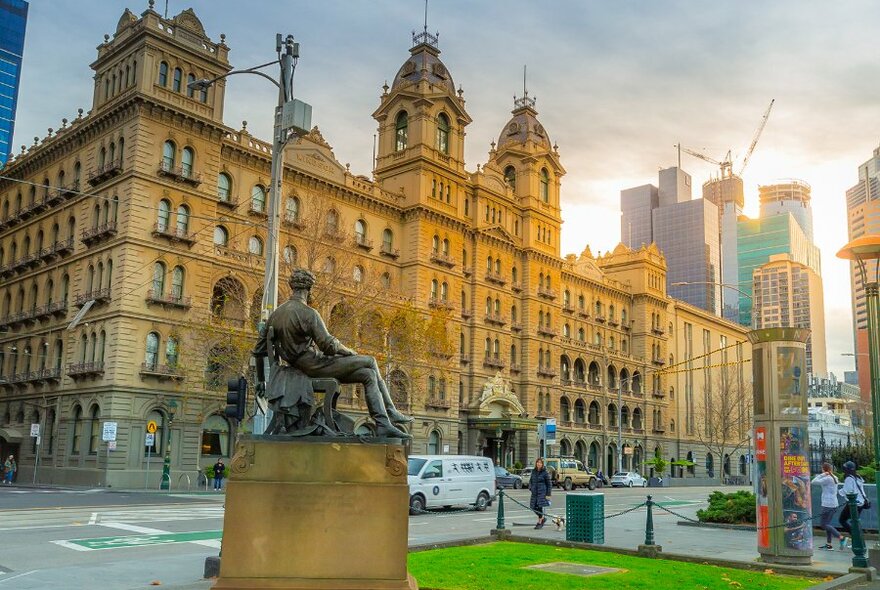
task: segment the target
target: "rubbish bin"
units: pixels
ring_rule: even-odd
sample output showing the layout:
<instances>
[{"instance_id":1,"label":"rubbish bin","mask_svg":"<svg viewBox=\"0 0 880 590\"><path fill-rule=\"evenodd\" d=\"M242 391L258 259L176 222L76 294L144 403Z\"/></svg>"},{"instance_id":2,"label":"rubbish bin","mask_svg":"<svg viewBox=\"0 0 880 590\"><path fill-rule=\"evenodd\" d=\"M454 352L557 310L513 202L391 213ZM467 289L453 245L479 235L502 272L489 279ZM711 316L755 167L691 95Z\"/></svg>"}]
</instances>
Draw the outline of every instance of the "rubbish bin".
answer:
<instances>
[{"instance_id":1,"label":"rubbish bin","mask_svg":"<svg viewBox=\"0 0 880 590\"><path fill-rule=\"evenodd\" d=\"M604 544L604 493L575 492L566 494L566 541Z\"/></svg>"}]
</instances>

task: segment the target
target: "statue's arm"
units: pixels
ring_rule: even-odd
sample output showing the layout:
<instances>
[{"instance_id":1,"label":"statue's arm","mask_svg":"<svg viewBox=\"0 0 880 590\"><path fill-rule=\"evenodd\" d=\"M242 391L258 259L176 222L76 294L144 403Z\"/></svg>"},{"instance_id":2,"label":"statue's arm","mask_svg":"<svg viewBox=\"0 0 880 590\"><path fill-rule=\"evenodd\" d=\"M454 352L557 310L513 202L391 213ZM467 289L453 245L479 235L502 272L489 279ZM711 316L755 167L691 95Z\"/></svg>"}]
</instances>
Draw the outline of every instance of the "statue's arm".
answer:
<instances>
[{"instance_id":1,"label":"statue's arm","mask_svg":"<svg viewBox=\"0 0 880 590\"><path fill-rule=\"evenodd\" d=\"M257 382L261 383L265 382L265 364L264 360L268 355L267 325L263 324L260 329L258 339L252 354L255 358L255 363Z\"/></svg>"},{"instance_id":2,"label":"statue's arm","mask_svg":"<svg viewBox=\"0 0 880 590\"><path fill-rule=\"evenodd\" d=\"M339 355L350 355L355 353L350 349L341 344L339 340L330 334L320 315L315 311L313 312L312 333L312 339L319 350L326 355L330 356Z\"/></svg>"}]
</instances>

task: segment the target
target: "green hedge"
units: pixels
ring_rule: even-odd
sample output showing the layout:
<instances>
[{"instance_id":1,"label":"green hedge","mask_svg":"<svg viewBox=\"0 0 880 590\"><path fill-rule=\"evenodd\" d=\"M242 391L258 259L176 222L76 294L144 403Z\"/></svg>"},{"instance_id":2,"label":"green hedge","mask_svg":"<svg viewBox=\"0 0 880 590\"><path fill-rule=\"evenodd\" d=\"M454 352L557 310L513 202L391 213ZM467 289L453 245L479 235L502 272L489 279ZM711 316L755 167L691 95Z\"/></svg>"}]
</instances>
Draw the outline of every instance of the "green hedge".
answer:
<instances>
[{"instance_id":1,"label":"green hedge","mask_svg":"<svg viewBox=\"0 0 880 590\"><path fill-rule=\"evenodd\" d=\"M756 524L756 498L752 492L742 490L727 494L717 491L711 493L708 499L709 508L697 510L697 517L702 522L708 522L738 524Z\"/></svg>"}]
</instances>

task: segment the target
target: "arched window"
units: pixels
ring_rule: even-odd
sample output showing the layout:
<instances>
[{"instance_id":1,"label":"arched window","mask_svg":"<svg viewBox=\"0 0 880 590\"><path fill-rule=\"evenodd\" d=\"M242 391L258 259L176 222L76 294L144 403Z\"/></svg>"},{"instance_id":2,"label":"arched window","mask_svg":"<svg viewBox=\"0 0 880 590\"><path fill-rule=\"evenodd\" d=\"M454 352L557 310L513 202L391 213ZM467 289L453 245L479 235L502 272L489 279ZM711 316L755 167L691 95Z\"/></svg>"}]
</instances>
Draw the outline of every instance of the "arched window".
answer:
<instances>
[{"instance_id":1,"label":"arched window","mask_svg":"<svg viewBox=\"0 0 880 590\"><path fill-rule=\"evenodd\" d=\"M248 249L249 253L259 256L263 256L263 242L261 238L257 236L250 236L248 243Z\"/></svg>"},{"instance_id":2,"label":"arched window","mask_svg":"<svg viewBox=\"0 0 880 590\"><path fill-rule=\"evenodd\" d=\"M190 147L185 147L182 152L181 163L181 171L183 176L187 178L192 177L193 173L194 159L194 150Z\"/></svg>"},{"instance_id":3,"label":"arched window","mask_svg":"<svg viewBox=\"0 0 880 590\"><path fill-rule=\"evenodd\" d=\"M188 233L188 227L190 214L188 206L182 204L178 208L176 222L177 220L176 232L178 236L186 236Z\"/></svg>"},{"instance_id":4,"label":"arched window","mask_svg":"<svg viewBox=\"0 0 880 590\"><path fill-rule=\"evenodd\" d=\"M445 113L439 113L437 120L437 149L444 154L449 154L449 138L450 126L449 119Z\"/></svg>"},{"instance_id":5,"label":"arched window","mask_svg":"<svg viewBox=\"0 0 880 590\"><path fill-rule=\"evenodd\" d=\"M381 283L382 287L386 289L390 289L391 287L391 277L389 273L386 272L382 274L381 279Z\"/></svg>"},{"instance_id":6,"label":"arched window","mask_svg":"<svg viewBox=\"0 0 880 590\"><path fill-rule=\"evenodd\" d=\"M215 414L208 417L202 425L201 446L201 452L202 456L207 456L228 457L230 448L230 428L228 420L225 417Z\"/></svg>"},{"instance_id":7,"label":"arched window","mask_svg":"<svg viewBox=\"0 0 880 590\"><path fill-rule=\"evenodd\" d=\"M104 168L106 161L106 148L102 147L101 148L98 157L98 165L99 169L100 169Z\"/></svg>"},{"instance_id":8,"label":"arched window","mask_svg":"<svg viewBox=\"0 0 880 590\"><path fill-rule=\"evenodd\" d=\"M225 173L220 173L218 176L218 199L223 202L229 202L231 199L231 193L232 181L230 176Z\"/></svg>"},{"instance_id":9,"label":"arched window","mask_svg":"<svg viewBox=\"0 0 880 590\"><path fill-rule=\"evenodd\" d=\"M178 343L176 337L170 336L166 342L166 364L170 367L176 367L179 359L178 348Z\"/></svg>"},{"instance_id":10,"label":"arched window","mask_svg":"<svg viewBox=\"0 0 880 590\"><path fill-rule=\"evenodd\" d=\"M450 243L448 239L444 239L442 243L442 251L444 255L448 255L449 253Z\"/></svg>"},{"instance_id":11,"label":"arched window","mask_svg":"<svg viewBox=\"0 0 880 590\"><path fill-rule=\"evenodd\" d=\"M578 341L583 342L585 342L585 330L583 327L579 327L578 330Z\"/></svg>"},{"instance_id":12,"label":"arched window","mask_svg":"<svg viewBox=\"0 0 880 590\"><path fill-rule=\"evenodd\" d=\"M80 447L81 447L83 422L82 409L80 405L75 405L73 411L71 449L70 454L75 456L80 455L81 451Z\"/></svg>"},{"instance_id":13,"label":"arched window","mask_svg":"<svg viewBox=\"0 0 880 590\"><path fill-rule=\"evenodd\" d=\"M358 219L355 224L355 237L358 244L366 244L366 224L364 220Z\"/></svg>"},{"instance_id":14,"label":"arched window","mask_svg":"<svg viewBox=\"0 0 880 590\"><path fill-rule=\"evenodd\" d=\"M221 246L226 246L228 242L228 231L222 226L216 226L214 231L213 238L213 244Z\"/></svg>"},{"instance_id":15,"label":"arched window","mask_svg":"<svg viewBox=\"0 0 880 590\"><path fill-rule=\"evenodd\" d=\"M406 111L401 111L397 116L395 126L395 151L401 151L406 149L408 140L408 115Z\"/></svg>"},{"instance_id":16,"label":"arched window","mask_svg":"<svg viewBox=\"0 0 880 590\"><path fill-rule=\"evenodd\" d=\"M90 455L95 455L97 454L101 439L100 411L98 406L94 405L91 410L90 417L90 425L89 452Z\"/></svg>"},{"instance_id":17,"label":"arched window","mask_svg":"<svg viewBox=\"0 0 880 590\"><path fill-rule=\"evenodd\" d=\"M563 354L560 359L560 377L563 382L570 381L571 379L571 368L569 358Z\"/></svg>"},{"instance_id":18,"label":"arched window","mask_svg":"<svg viewBox=\"0 0 880 590\"><path fill-rule=\"evenodd\" d=\"M94 355L96 362L100 364L103 364L105 356L106 334L103 330L99 333L96 348Z\"/></svg>"},{"instance_id":19,"label":"arched window","mask_svg":"<svg viewBox=\"0 0 880 590\"><path fill-rule=\"evenodd\" d=\"M561 421L566 422L570 422L571 420L570 403L567 397L564 396L560 398L560 415Z\"/></svg>"},{"instance_id":20,"label":"arched window","mask_svg":"<svg viewBox=\"0 0 880 590\"><path fill-rule=\"evenodd\" d=\"M207 85L203 85L200 89L200 95L199 100L203 103L207 103L208 99L208 94L209 88Z\"/></svg>"},{"instance_id":21,"label":"arched window","mask_svg":"<svg viewBox=\"0 0 880 590\"><path fill-rule=\"evenodd\" d=\"M150 332L147 336L146 340L145 359L144 363L146 367L155 369L158 363L158 359L160 342L160 336L155 332Z\"/></svg>"},{"instance_id":22,"label":"arched window","mask_svg":"<svg viewBox=\"0 0 880 590\"><path fill-rule=\"evenodd\" d=\"M362 266L356 265L353 269L353 279L355 283L360 284L363 280L364 274L364 270Z\"/></svg>"},{"instance_id":23,"label":"arched window","mask_svg":"<svg viewBox=\"0 0 880 590\"><path fill-rule=\"evenodd\" d=\"M516 267L517 266L513 266L511 270L511 278L513 283L516 284L518 279L518 271Z\"/></svg>"},{"instance_id":24,"label":"arched window","mask_svg":"<svg viewBox=\"0 0 880 590\"><path fill-rule=\"evenodd\" d=\"M69 294L69 275L65 274L62 276L60 297L60 301L67 303Z\"/></svg>"},{"instance_id":25,"label":"arched window","mask_svg":"<svg viewBox=\"0 0 880 590\"><path fill-rule=\"evenodd\" d=\"M383 232L383 243L382 248L383 252L389 253L392 252L393 242L393 232L389 229L386 228Z\"/></svg>"},{"instance_id":26,"label":"arched window","mask_svg":"<svg viewBox=\"0 0 880 590\"><path fill-rule=\"evenodd\" d=\"M428 439L427 448L427 454L432 455L436 455L440 454L441 446L441 439L440 435L436 430L432 430L429 435Z\"/></svg>"},{"instance_id":27,"label":"arched window","mask_svg":"<svg viewBox=\"0 0 880 590\"><path fill-rule=\"evenodd\" d=\"M173 84L172 89L176 92L180 92L182 87L182 70L179 68L175 68L173 72Z\"/></svg>"},{"instance_id":28,"label":"arched window","mask_svg":"<svg viewBox=\"0 0 880 590\"><path fill-rule=\"evenodd\" d=\"M164 62L160 62L159 69L158 83L160 86L167 87L168 79L168 73L169 67L167 63L163 61Z\"/></svg>"},{"instance_id":29,"label":"arched window","mask_svg":"<svg viewBox=\"0 0 880 590\"><path fill-rule=\"evenodd\" d=\"M171 140L166 140L163 145L162 167L164 171L171 171L174 167L174 163L176 159L176 146Z\"/></svg>"},{"instance_id":30,"label":"arched window","mask_svg":"<svg viewBox=\"0 0 880 590\"><path fill-rule=\"evenodd\" d=\"M286 245L283 251L283 257L286 264L293 265L297 264L297 259L298 253L296 247L292 245Z\"/></svg>"},{"instance_id":31,"label":"arched window","mask_svg":"<svg viewBox=\"0 0 880 590\"><path fill-rule=\"evenodd\" d=\"M175 301L179 301L183 298L185 272L182 266L175 266L172 272L172 279L171 296Z\"/></svg>"},{"instance_id":32,"label":"arched window","mask_svg":"<svg viewBox=\"0 0 880 590\"><path fill-rule=\"evenodd\" d=\"M328 256L325 261L322 271L325 273L330 274L334 273L336 269L336 261L332 256Z\"/></svg>"},{"instance_id":33,"label":"arched window","mask_svg":"<svg viewBox=\"0 0 880 590\"><path fill-rule=\"evenodd\" d=\"M285 220L289 223L297 223L299 220L300 203L298 197L288 197L285 207Z\"/></svg>"},{"instance_id":34,"label":"arched window","mask_svg":"<svg viewBox=\"0 0 880 590\"><path fill-rule=\"evenodd\" d=\"M334 209L330 209L327 213L326 218L326 233L330 235L337 235L339 228L339 216L338 212Z\"/></svg>"},{"instance_id":35,"label":"arched window","mask_svg":"<svg viewBox=\"0 0 880 590\"><path fill-rule=\"evenodd\" d=\"M263 213L265 211L267 195L266 190L263 186L258 184L252 188L251 197L251 210L258 213Z\"/></svg>"},{"instance_id":36,"label":"arched window","mask_svg":"<svg viewBox=\"0 0 880 590\"><path fill-rule=\"evenodd\" d=\"M187 75L187 95L189 98L193 98L195 89L194 91L193 83L195 82L196 78L194 74L191 73Z\"/></svg>"},{"instance_id":37,"label":"arched window","mask_svg":"<svg viewBox=\"0 0 880 590\"><path fill-rule=\"evenodd\" d=\"M446 302L448 299L448 284L445 280L441 285L440 297L443 302Z\"/></svg>"},{"instance_id":38,"label":"arched window","mask_svg":"<svg viewBox=\"0 0 880 590\"><path fill-rule=\"evenodd\" d=\"M170 223L170 209L171 205L169 201L163 198L159 203L157 217L157 231L161 232L165 232L168 230Z\"/></svg>"},{"instance_id":39,"label":"arched window","mask_svg":"<svg viewBox=\"0 0 880 590\"><path fill-rule=\"evenodd\" d=\"M439 284L437 279L433 279L431 282L431 287L430 296L432 300L436 300L437 299Z\"/></svg>"},{"instance_id":40,"label":"arched window","mask_svg":"<svg viewBox=\"0 0 880 590\"><path fill-rule=\"evenodd\" d=\"M440 240L439 236L435 234L432 239L432 252L434 253L438 253L439 251L440 244Z\"/></svg>"},{"instance_id":41,"label":"arched window","mask_svg":"<svg viewBox=\"0 0 880 590\"><path fill-rule=\"evenodd\" d=\"M516 169L512 166L507 166L504 171L504 177L509 186L514 190L516 189Z\"/></svg>"},{"instance_id":42,"label":"arched window","mask_svg":"<svg viewBox=\"0 0 880 590\"><path fill-rule=\"evenodd\" d=\"M540 197L542 202L547 203L549 202L549 176L548 172L546 168L542 168L540 172Z\"/></svg>"}]
</instances>

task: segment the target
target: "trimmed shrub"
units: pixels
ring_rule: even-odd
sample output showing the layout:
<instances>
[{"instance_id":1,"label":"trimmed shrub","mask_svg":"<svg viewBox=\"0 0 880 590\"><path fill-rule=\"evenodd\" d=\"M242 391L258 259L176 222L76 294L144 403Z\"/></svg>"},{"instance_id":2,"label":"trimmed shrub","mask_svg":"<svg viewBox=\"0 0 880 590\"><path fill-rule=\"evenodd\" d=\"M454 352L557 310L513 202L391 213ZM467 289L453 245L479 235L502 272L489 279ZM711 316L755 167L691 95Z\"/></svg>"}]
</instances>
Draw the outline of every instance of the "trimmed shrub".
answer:
<instances>
[{"instance_id":1,"label":"trimmed shrub","mask_svg":"<svg viewBox=\"0 0 880 590\"><path fill-rule=\"evenodd\" d=\"M718 491L712 492L708 498L709 508L697 510L697 517L702 522L708 522L738 524L756 524L756 499L754 493L742 490L728 494Z\"/></svg>"}]
</instances>

